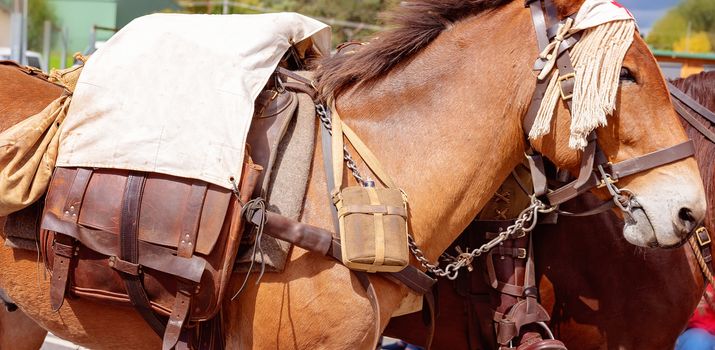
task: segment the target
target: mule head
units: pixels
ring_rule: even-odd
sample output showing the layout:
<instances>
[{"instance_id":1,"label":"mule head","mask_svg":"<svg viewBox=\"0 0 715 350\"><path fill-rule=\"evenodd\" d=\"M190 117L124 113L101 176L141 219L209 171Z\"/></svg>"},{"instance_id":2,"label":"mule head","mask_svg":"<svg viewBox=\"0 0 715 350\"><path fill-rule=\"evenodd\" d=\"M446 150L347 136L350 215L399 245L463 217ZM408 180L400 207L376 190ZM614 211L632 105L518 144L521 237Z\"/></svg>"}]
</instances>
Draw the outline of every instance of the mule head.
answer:
<instances>
[{"instance_id":1,"label":"mule head","mask_svg":"<svg viewBox=\"0 0 715 350\"><path fill-rule=\"evenodd\" d=\"M614 112L608 118L608 124L596 130L600 147L611 164L638 157L683 143L688 139L672 106L664 78L654 57L636 31L632 44L626 54L623 64ZM625 215L624 237L632 244L644 247L672 247L680 245L705 217L706 205L703 185L695 159L691 157L619 179L617 187L630 190L639 205ZM544 154L560 168L568 170L573 176L578 174L582 152L569 147L571 115L564 102L560 101L553 116L551 133L532 142L533 147ZM581 1L559 1L562 13L571 13ZM605 199L610 197L606 189L593 190L596 195ZM619 216L624 216L622 210L615 210Z\"/></svg>"}]
</instances>

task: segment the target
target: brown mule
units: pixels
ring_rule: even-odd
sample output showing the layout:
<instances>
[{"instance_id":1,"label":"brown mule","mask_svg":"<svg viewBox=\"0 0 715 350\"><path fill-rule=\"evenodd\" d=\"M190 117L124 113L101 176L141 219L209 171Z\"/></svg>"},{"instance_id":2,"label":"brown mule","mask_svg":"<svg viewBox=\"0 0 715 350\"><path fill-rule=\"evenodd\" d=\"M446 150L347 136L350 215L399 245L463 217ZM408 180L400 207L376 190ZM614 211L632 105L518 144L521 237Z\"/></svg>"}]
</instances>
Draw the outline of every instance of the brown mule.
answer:
<instances>
[{"instance_id":1,"label":"brown mule","mask_svg":"<svg viewBox=\"0 0 715 350\"><path fill-rule=\"evenodd\" d=\"M572 218L562 217L557 225L543 225L536 234L535 249L537 270L542 277L539 285L541 301L552 316L551 325L556 336L572 349L671 349L702 295L706 284L689 244L673 250L644 250L632 246L621 238L620 220L610 212L587 218ZM464 283L441 280L438 284L440 312L433 346L440 349L488 349L493 332L487 316L488 310L480 311L480 296L488 292L485 282L473 289L474 294L460 294ZM715 157L715 144L694 127L682 120L689 137L696 143L696 157L705 181L709 208L705 225L712 234L715 230L712 211L715 204L715 170L711 165ZM715 111L715 71L673 81L675 85L709 109ZM421 315L410 315L391 319L385 334L419 344L425 339L419 334ZM592 208L596 201L591 195L570 202L568 209L576 211ZM701 117L696 118L710 131L715 132L715 125ZM475 321L474 316L486 316L487 323ZM469 279L483 280L476 272Z\"/></svg>"},{"instance_id":2,"label":"brown mule","mask_svg":"<svg viewBox=\"0 0 715 350\"><path fill-rule=\"evenodd\" d=\"M357 53L323 63L323 73L346 92L337 98L337 107L344 119L366 142L410 198L411 230L428 259L434 261L464 229L522 157L526 148L521 123L535 85L531 68L537 53L530 15L521 1L411 1L418 6L399 10L401 16L395 30L380 35L380 39ZM370 276L380 301L379 315L374 313L358 280L347 268L319 255L294 247L284 273L265 275L258 286L250 282L237 301L226 300L223 316L229 349L322 349L372 349L374 323L383 329L409 290L385 278ZM159 340L132 310L70 298L56 314L48 306L48 284L44 281L37 290L34 254L0 250L0 283L29 315L61 337L94 349L157 349ZM661 72L643 40L636 36L624 63L638 82L623 84L617 112L609 118L609 125L598 132L600 144L610 160L618 162L686 142L670 103ZM690 158L622 179L621 183L654 204L675 188L693 195L678 196L679 202L649 216L677 220L675 214L684 206L692 209L699 217L704 208L696 161ZM570 116L563 105L558 107L552 132L533 145L556 164L577 174L581 153L568 148ZM322 153L317 149L301 221L327 229L332 226L323 168L319 166ZM673 221L669 228L637 231L672 243L681 240L684 233ZM557 1L559 12L572 13L583 1ZM243 279L238 275L234 280L236 290ZM9 80L12 85L25 83L21 80Z\"/></svg>"}]
</instances>

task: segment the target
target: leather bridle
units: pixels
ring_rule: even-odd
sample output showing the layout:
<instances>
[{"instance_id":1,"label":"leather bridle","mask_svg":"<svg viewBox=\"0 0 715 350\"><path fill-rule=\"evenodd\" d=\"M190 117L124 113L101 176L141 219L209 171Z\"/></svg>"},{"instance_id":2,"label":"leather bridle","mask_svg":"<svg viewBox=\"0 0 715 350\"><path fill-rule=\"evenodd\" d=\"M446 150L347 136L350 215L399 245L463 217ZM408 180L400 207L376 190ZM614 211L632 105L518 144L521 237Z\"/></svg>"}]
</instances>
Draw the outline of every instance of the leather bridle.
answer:
<instances>
[{"instance_id":1,"label":"leather bridle","mask_svg":"<svg viewBox=\"0 0 715 350\"><path fill-rule=\"evenodd\" d=\"M715 143L715 134L711 130L696 119L691 112L691 110L710 122L711 124L715 124L715 113L699 103L672 84L673 83L668 82L668 88L674 100L674 106L679 115L702 134L706 138L711 142Z\"/></svg>"},{"instance_id":2,"label":"leather bridle","mask_svg":"<svg viewBox=\"0 0 715 350\"><path fill-rule=\"evenodd\" d=\"M549 205L556 207L594 188L607 188L612 199L612 205L600 205L598 211L589 213L593 214L617 207L626 214L630 214L632 209L639 206L633 193L625 189L618 188L616 184L619 179L687 158L694 155L694 146L690 140L677 145L614 164L610 162L597 143L597 138L595 130L587 139L588 143L582 155L579 173L577 179L557 189L550 189L542 155L530 148L526 153L533 180L534 195ZM557 10L552 0L526 0L526 6L530 8L539 50L543 51L556 34L560 26L564 24L566 20L559 20ZM577 35L562 41L558 50L557 65L562 99L570 112L572 108L575 74L570 55L570 51L580 39ZM523 124L523 129L527 139L542 101L550 79L545 79L538 82ZM540 71L545 66L545 60L539 58L534 65L534 71Z\"/></svg>"}]
</instances>

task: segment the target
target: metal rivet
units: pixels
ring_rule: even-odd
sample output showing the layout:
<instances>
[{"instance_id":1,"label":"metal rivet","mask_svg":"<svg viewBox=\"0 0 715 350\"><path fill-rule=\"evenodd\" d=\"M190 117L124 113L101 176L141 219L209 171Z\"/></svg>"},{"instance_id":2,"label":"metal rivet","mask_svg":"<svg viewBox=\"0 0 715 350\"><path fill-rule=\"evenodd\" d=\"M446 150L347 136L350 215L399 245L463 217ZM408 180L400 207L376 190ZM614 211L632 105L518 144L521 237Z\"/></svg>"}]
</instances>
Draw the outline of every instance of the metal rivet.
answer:
<instances>
[{"instance_id":1,"label":"metal rivet","mask_svg":"<svg viewBox=\"0 0 715 350\"><path fill-rule=\"evenodd\" d=\"M65 214L68 215L71 213L69 211L65 211Z\"/></svg>"},{"instance_id":2,"label":"metal rivet","mask_svg":"<svg viewBox=\"0 0 715 350\"><path fill-rule=\"evenodd\" d=\"M185 240L182 240L181 243L184 244L186 243Z\"/></svg>"},{"instance_id":3,"label":"metal rivet","mask_svg":"<svg viewBox=\"0 0 715 350\"><path fill-rule=\"evenodd\" d=\"M70 210L74 210L76 208L74 206L70 206Z\"/></svg>"},{"instance_id":4,"label":"metal rivet","mask_svg":"<svg viewBox=\"0 0 715 350\"><path fill-rule=\"evenodd\" d=\"M188 234L186 234L186 239L190 239L190 235Z\"/></svg>"},{"instance_id":5,"label":"metal rivet","mask_svg":"<svg viewBox=\"0 0 715 350\"><path fill-rule=\"evenodd\" d=\"M192 242L189 242L188 245L191 246L192 244Z\"/></svg>"}]
</instances>

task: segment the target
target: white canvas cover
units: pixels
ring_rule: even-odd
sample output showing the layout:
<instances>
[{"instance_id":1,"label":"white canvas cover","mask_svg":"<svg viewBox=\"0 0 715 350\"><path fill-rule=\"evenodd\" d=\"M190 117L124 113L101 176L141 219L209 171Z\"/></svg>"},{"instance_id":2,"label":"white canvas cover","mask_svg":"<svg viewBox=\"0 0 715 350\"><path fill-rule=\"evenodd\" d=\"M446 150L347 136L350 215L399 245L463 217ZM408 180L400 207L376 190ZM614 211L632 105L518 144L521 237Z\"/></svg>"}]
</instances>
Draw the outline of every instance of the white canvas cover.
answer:
<instances>
[{"instance_id":1,"label":"white canvas cover","mask_svg":"<svg viewBox=\"0 0 715 350\"><path fill-rule=\"evenodd\" d=\"M284 54L293 43L311 44L318 53L328 55L330 47L330 31L327 25L294 12L256 15L208 15L156 14L136 19L120 31L87 61L73 96L73 100L61 132L57 166L111 168L155 172L176 176L203 180L227 188L232 188L230 178L240 179L246 138L254 110L254 101Z\"/></svg>"}]
</instances>

